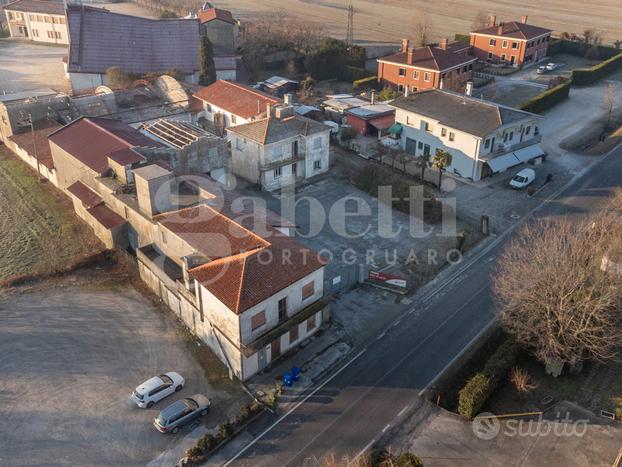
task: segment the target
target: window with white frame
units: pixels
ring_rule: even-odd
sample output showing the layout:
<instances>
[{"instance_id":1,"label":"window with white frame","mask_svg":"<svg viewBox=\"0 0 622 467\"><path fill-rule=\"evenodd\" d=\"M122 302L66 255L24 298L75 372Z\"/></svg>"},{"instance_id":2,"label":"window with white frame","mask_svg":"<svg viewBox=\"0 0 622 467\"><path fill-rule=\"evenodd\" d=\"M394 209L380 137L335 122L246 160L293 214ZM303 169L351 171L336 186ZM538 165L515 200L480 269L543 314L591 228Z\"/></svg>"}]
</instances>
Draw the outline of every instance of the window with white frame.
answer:
<instances>
[{"instance_id":1,"label":"window with white frame","mask_svg":"<svg viewBox=\"0 0 622 467\"><path fill-rule=\"evenodd\" d=\"M399 71L399 76L405 76L406 73L406 69L404 68L400 68Z\"/></svg>"},{"instance_id":2,"label":"window with white frame","mask_svg":"<svg viewBox=\"0 0 622 467\"><path fill-rule=\"evenodd\" d=\"M489 41L489 45L492 46L496 46L496 39L490 39Z\"/></svg>"},{"instance_id":3,"label":"window with white frame","mask_svg":"<svg viewBox=\"0 0 622 467\"><path fill-rule=\"evenodd\" d=\"M420 72L418 70L414 70L413 74L413 78L417 80L420 78Z\"/></svg>"},{"instance_id":4,"label":"window with white frame","mask_svg":"<svg viewBox=\"0 0 622 467\"><path fill-rule=\"evenodd\" d=\"M446 137L447 133L447 129L446 128L442 128L441 131L441 135L442 137Z\"/></svg>"},{"instance_id":5,"label":"window with white frame","mask_svg":"<svg viewBox=\"0 0 622 467\"><path fill-rule=\"evenodd\" d=\"M313 167L315 170L319 170L323 167L322 166L321 160L316 160L318 161L314 161Z\"/></svg>"},{"instance_id":6,"label":"window with white frame","mask_svg":"<svg viewBox=\"0 0 622 467\"><path fill-rule=\"evenodd\" d=\"M273 173L273 177L276 179L280 178L282 174L282 168L280 167L275 169L274 169Z\"/></svg>"},{"instance_id":7,"label":"window with white frame","mask_svg":"<svg viewBox=\"0 0 622 467\"><path fill-rule=\"evenodd\" d=\"M505 39L502 43L502 48L507 48L508 46L508 41L506 40Z\"/></svg>"},{"instance_id":8,"label":"window with white frame","mask_svg":"<svg viewBox=\"0 0 622 467\"><path fill-rule=\"evenodd\" d=\"M449 141L455 141L455 133L451 132L449 132Z\"/></svg>"},{"instance_id":9,"label":"window with white frame","mask_svg":"<svg viewBox=\"0 0 622 467\"><path fill-rule=\"evenodd\" d=\"M429 72L425 72L424 75L424 80L425 82L429 82L430 80L430 74Z\"/></svg>"}]
</instances>

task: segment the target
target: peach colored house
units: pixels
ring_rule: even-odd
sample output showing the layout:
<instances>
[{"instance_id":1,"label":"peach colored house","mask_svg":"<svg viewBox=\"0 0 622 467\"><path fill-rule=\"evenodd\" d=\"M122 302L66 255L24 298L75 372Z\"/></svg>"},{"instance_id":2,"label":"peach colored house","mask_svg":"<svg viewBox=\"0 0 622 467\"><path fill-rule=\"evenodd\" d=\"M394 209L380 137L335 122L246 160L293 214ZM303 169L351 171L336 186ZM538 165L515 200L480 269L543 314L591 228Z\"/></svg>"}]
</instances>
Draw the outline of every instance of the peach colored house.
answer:
<instances>
[{"instance_id":1,"label":"peach colored house","mask_svg":"<svg viewBox=\"0 0 622 467\"><path fill-rule=\"evenodd\" d=\"M516 21L496 24L496 17L491 16L487 27L470 33L471 53L480 60L492 63L502 63L517 67L521 67L529 64L536 63L546 57L551 36L551 30L527 24L527 16L523 16L519 22Z\"/></svg>"}]
</instances>

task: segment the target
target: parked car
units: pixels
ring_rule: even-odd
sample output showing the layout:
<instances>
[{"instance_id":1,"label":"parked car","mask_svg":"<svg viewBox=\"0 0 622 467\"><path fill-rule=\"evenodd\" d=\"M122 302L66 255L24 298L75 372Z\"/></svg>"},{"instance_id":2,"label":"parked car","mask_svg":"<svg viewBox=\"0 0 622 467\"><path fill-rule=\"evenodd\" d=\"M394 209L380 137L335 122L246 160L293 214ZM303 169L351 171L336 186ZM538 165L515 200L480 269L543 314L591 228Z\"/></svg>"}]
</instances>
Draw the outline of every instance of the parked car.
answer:
<instances>
[{"instance_id":1,"label":"parked car","mask_svg":"<svg viewBox=\"0 0 622 467\"><path fill-rule=\"evenodd\" d=\"M537 70L537 74L545 74L548 70L546 66L542 65L543 66L539 66Z\"/></svg>"},{"instance_id":2,"label":"parked car","mask_svg":"<svg viewBox=\"0 0 622 467\"><path fill-rule=\"evenodd\" d=\"M158 414L153 423L156 429L162 433L176 433L180 430L182 426L200 416L204 416L208 413L210 406L210 402L208 398L200 394L196 394L188 398L182 399L175 402L167 407Z\"/></svg>"},{"instance_id":3,"label":"parked car","mask_svg":"<svg viewBox=\"0 0 622 467\"><path fill-rule=\"evenodd\" d=\"M535 171L529 168L525 168L519 172L514 176L510 182L510 186L515 189L521 189L526 187L532 183L535 179Z\"/></svg>"},{"instance_id":4,"label":"parked car","mask_svg":"<svg viewBox=\"0 0 622 467\"><path fill-rule=\"evenodd\" d=\"M182 389L185 383L184 377L175 372L168 372L151 378L140 385L135 389L131 396L131 400L140 408L150 408L156 403L162 399Z\"/></svg>"},{"instance_id":5,"label":"parked car","mask_svg":"<svg viewBox=\"0 0 622 467\"><path fill-rule=\"evenodd\" d=\"M552 63L548 63L546 66L547 71L553 71L557 69L559 65L555 63L551 62Z\"/></svg>"}]
</instances>

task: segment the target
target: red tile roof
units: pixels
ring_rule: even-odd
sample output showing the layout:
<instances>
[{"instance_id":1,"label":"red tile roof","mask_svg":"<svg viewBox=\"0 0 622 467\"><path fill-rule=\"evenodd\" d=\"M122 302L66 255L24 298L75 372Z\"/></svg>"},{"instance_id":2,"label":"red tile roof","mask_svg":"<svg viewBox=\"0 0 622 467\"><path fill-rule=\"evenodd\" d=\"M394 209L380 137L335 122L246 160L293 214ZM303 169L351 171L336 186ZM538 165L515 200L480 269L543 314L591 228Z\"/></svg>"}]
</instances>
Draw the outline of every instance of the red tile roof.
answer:
<instances>
[{"instance_id":1,"label":"red tile roof","mask_svg":"<svg viewBox=\"0 0 622 467\"><path fill-rule=\"evenodd\" d=\"M209 22L216 19L232 24L237 24L237 22L230 11L216 8L212 8L205 10L199 10L198 17L202 25L203 24Z\"/></svg>"},{"instance_id":2,"label":"red tile roof","mask_svg":"<svg viewBox=\"0 0 622 467\"><path fill-rule=\"evenodd\" d=\"M86 211L93 216L103 227L107 229L111 229L120 225L127 221L118 215L104 204L100 204L89 209Z\"/></svg>"},{"instance_id":3,"label":"red tile roof","mask_svg":"<svg viewBox=\"0 0 622 467\"><path fill-rule=\"evenodd\" d=\"M211 262L188 271L220 301L236 314L240 314L324 266L325 262L320 259L315 252L303 246L296 241L275 231L269 239L270 244L263 248Z\"/></svg>"},{"instance_id":4,"label":"red tile roof","mask_svg":"<svg viewBox=\"0 0 622 467\"><path fill-rule=\"evenodd\" d=\"M81 201L84 207L88 209L103 203L103 199L94 191L80 181L77 181L68 187L67 190Z\"/></svg>"},{"instance_id":5,"label":"red tile roof","mask_svg":"<svg viewBox=\"0 0 622 467\"><path fill-rule=\"evenodd\" d=\"M96 172L103 173L108 167L108 155L119 150L137 146L154 147L162 146L141 133L137 130L122 122L106 118L82 117L56 131L49 136L49 140L57 145L72 156Z\"/></svg>"},{"instance_id":6,"label":"red tile roof","mask_svg":"<svg viewBox=\"0 0 622 467\"><path fill-rule=\"evenodd\" d=\"M515 21L511 22L505 23L485 28L473 32L470 34L478 34L528 40L553 32L551 30ZM498 31L500 27L502 31Z\"/></svg>"},{"instance_id":7,"label":"red tile roof","mask_svg":"<svg viewBox=\"0 0 622 467\"><path fill-rule=\"evenodd\" d=\"M209 104L213 105L242 118L248 119L262 115L265 115L267 104L274 105L280 103L279 99L250 87L242 84L219 80L194 94L195 97Z\"/></svg>"},{"instance_id":8,"label":"red tile roof","mask_svg":"<svg viewBox=\"0 0 622 467\"><path fill-rule=\"evenodd\" d=\"M181 238L199 253L209 259L213 260L265 247L268 243L257 235L241 226L211 207L203 204L197 206L158 215L153 219Z\"/></svg>"},{"instance_id":9,"label":"red tile roof","mask_svg":"<svg viewBox=\"0 0 622 467\"><path fill-rule=\"evenodd\" d=\"M413 54L412 63L408 63L408 53L402 52L377 59L379 61L386 62L426 69L440 71L444 71L466 63L475 62L477 58L462 52L453 52L451 50L444 50L437 47L426 46L413 49Z\"/></svg>"},{"instance_id":10,"label":"red tile roof","mask_svg":"<svg viewBox=\"0 0 622 467\"><path fill-rule=\"evenodd\" d=\"M48 135L61 127L62 126L54 122L45 123L45 126L34 131L34 137L31 131L12 135L9 139L29 154L34 157L36 148L37 158L39 162L49 169L53 169L54 167L53 159L48 139Z\"/></svg>"},{"instance_id":11,"label":"red tile roof","mask_svg":"<svg viewBox=\"0 0 622 467\"><path fill-rule=\"evenodd\" d=\"M111 152L113 153L108 154L108 157L117 163L121 165L127 165L144 161L147 159L137 152L130 148L124 148Z\"/></svg>"}]
</instances>

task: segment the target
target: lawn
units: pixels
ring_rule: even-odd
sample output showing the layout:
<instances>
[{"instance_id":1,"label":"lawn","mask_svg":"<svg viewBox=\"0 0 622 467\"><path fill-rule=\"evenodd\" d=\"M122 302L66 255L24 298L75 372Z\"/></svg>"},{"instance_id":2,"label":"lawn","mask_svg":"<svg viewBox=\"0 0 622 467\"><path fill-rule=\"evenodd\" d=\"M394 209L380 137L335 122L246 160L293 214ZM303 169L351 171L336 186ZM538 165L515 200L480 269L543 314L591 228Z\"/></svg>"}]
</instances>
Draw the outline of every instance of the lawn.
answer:
<instances>
[{"instance_id":1,"label":"lawn","mask_svg":"<svg viewBox=\"0 0 622 467\"><path fill-rule=\"evenodd\" d=\"M73 260L99 251L103 248L88 226L75 216L70 201L47 182L39 184L36 174L12 155L3 145L0 149L0 249L2 256L0 263L0 281L15 276L52 272Z\"/></svg>"}]
</instances>

